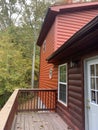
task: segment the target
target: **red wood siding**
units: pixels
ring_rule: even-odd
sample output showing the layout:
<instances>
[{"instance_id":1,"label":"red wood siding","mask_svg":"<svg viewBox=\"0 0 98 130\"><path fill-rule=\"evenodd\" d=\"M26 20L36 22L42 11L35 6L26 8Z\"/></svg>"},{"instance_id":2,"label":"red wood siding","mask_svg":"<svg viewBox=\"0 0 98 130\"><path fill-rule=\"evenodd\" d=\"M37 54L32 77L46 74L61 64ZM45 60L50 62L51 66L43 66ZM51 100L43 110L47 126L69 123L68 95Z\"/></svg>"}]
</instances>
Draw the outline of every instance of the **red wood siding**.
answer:
<instances>
[{"instance_id":1,"label":"red wood siding","mask_svg":"<svg viewBox=\"0 0 98 130\"><path fill-rule=\"evenodd\" d=\"M41 46L40 61L40 75L39 79L40 77L39 82L39 87L42 88L56 88L57 86L57 84L58 80L57 82L58 76L58 67L54 67L54 65L52 64L48 64L46 60L46 59L54 50L55 36L55 23L50 30L50 31L47 36L46 39L46 51L43 51L43 45ZM53 71L53 76L51 80L49 77L49 71L51 67Z\"/></svg>"},{"instance_id":2,"label":"red wood siding","mask_svg":"<svg viewBox=\"0 0 98 130\"><path fill-rule=\"evenodd\" d=\"M57 30L56 35L56 39L55 50L59 48L63 43L64 45L64 41L65 42L75 33L79 30L85 25L89 22L98 14L98 10L88 10L90 11L85 11L70 13L65 14L57 16L56 20L57 24L56 26Z\"/></svg>"}]
</instances>

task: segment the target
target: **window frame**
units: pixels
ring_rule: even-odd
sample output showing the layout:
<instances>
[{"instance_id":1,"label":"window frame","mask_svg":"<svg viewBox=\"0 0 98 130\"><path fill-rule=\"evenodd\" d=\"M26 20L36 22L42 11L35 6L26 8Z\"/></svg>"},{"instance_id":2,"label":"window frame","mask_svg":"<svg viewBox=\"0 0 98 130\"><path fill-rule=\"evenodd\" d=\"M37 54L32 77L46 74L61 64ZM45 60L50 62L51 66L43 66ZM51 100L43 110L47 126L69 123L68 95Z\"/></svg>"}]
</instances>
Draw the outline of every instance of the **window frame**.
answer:
<instances>
[{"instance_id":1,"label":"window frame","mask_svg":"<svg viewBox=\"0 0 98 130\"><path fill-rule=\"evenodd\" d=\"M43 43L43 52L47 51L46 50L46 38Z\"/></svg>"},{"instance_id":2,"label":"window frame","mask_svg":"<svg viewBox=\"0 0 98 130\"><path fill-rule=\"evenodd\" d=\"M97 106L98 106L98 97L97 92L98 94L97 85L97 81L98 77L97 73L96 69L97 71L96 67L97 63L95 62L90 64L89 65L89 79L90 89L89 87L90 91L89 89L90 93L90 100L91 104L93 104ZM94 75L91 75L91 68L92 64L94 67ZM93 98L92 93L93 91L95 94L95 101L93 101L93 100L92 96ZM91 79L94 79L94 88L92 88L92 83Z\"/></svg>"},{"instance_id":3,"label":"window frame","mask_svg":"<svg viewBox=\"0 0 98 130\"><path fill-rule=\"evenodd\" d=\"M67 106L68 100L67 102L68 89L68 83L67 79L68 81L67 77L68 73L67 67L67 63L65 63L63 64L58 66L58 101L64 105ZM60 84L66 85L66 103L61 100L60 99L59 97L60 93ZM60 67L63 67L61 66L66 66L66 82L60 82Z\"/></svg>"}]
</instances>

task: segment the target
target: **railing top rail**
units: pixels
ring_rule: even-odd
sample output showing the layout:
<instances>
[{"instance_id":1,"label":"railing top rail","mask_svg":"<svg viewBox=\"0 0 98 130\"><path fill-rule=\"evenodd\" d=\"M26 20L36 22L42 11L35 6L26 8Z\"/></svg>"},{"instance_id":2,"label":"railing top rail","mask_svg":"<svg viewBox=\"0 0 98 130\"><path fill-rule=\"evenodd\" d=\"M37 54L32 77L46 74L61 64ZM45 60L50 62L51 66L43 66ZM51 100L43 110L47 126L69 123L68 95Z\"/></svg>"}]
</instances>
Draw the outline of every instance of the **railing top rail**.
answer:
<instances>
[{"instance_id":1,"label":"railing top rail","mask_svg":"<svg viewBox=\"0 0 98 130\"><path fill-rule=\"evenodd\" d=\"M58 89L56 88L33 88L35 89L31 88L31 89L22 88L18 90L21 91L56 91Z\"/></svg>"},{"instance_id":2,"label":"railing top rail","mask_svg":"<svg viewBox=\"0 0 98 130\"><path fill-rule=\"evenodd\" d=\"M9 99L1 110L0 113L0 130L5 130L5 127L11 112L12 108L14 104L19 91L18 89L16 90L15 90Z\"/></svg>"}]
</instances>

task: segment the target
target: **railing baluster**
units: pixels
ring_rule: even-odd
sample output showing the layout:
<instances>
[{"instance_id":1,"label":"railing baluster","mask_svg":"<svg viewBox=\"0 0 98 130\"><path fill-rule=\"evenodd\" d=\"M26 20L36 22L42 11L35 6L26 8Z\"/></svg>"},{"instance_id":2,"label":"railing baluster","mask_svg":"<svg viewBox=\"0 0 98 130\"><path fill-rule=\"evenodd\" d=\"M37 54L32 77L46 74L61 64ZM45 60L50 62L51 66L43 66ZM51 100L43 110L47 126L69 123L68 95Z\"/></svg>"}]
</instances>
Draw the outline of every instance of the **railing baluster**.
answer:
<instances>
[{"instance_id":1,"label":"railing baluster","mask_svg":"<svg viewBox=\"0 0 98 130\"><path fill-rule=\"evenodd\" d=\"M23 110L23 92L21 95L21 110Z\"/></svg>"},{"instance_id":2,"label":"railing baluster","mask_svg":"<svg viewBox=\"0 0 98 130\"><path fill-rule=\"evenodd\" d=\"M18 110L23 111L31 111L29 110L36 111L44 111L55 110L56 106L56 99L57 101L56 96L56 88L55 90L51 89L21 89L20 92L19 101L19 105L18 109L19 108Z\"/></svg>"},{"instance_id":3,"label":"railing baluster","mask_svg":"<svg viewBox=\"0 0 98 130\"><path fill-rule=\"evenodd\" d=\"M41 107L41 91L39 91L39 110Z\"/></svg>"},{"instance_id":4,"label":"railing baluster","mask_svg":"<svg viewBox=\"0 0 98 130\"><path fill-rule=\"evenodd\" d=\"M50 106L51 103L50 98L50 90L49 93L49 109L51 109Z\"/></svg>"},{"instance_id":5,"label":"railing baluster","mask_svg":"<svg viewBox=\"0 0 98 130\"><path fill-rule=\"evenodd\" d=\"M34 103L33 110L35 110L35 103L36 97L36 93L32 92L34 93Z\"/></svg>"},{"instance_id":6,"label":"railing baluster","mask_svg":"<svg viewBox=\"0 0 98 130\"><path fill-rule=\"evenodd\" d=\"M37 94L36 98L37 98L36 110L38 110L38 91L36 91L36 96Z\"/></svg>"},{"instance_id":7,"label":"railing baluster","mask_svg":"<svg viewBox=\"0 0 98 130\"><path fill-rule=\"evenodd\" d=\"M44 92L43 90L42 97L42 112L43 110L43 109L44 97L43 98L44 94ZM41 92L42 92L42 91L41 90Z\"/></svg>"},{"instance_id":8,"label":"railing baluster","mask_svg":"<svg viewBox=\"0 0 98 130\"><path fill-rule=\"evenodd\" d=\"M45 93L44 98L45 100L44 105L45 103L46 104L46 100L47 92L46 90ZM46 105L45 105L45 109L46 109Z\"/></svg>"},{"instance_id":9,"label":"railing baluster","mask_svg":"<svg viewBox=\"0 0 98 130\"><path fill-rule=\"evenodd\" d=\"M49 98L50 100L50 109L52 109L52 92L51 90Z\"/></svg>"},{"instance_id":10,"label":"railing baluster","mask_svg":"<svg viewBox=\"0 0 98 130\"><path fill-rule=\"evenodd\" d=\"M49 101L49 90L48 93L48 110L49 108L49 104L50 106Z\"/></svg>"},{"instance_id":11,"label":"railing baluster","mask_svg":"<svg viewBox=\"0 0 98 130\"><path fill-rule=\"evenodd\" d=\"M54 110L54 92L52 92L52 107Z\"/></svg>"},{"instance_id":12,"label":"railing baluster","mask_svg":"<svg viewBox=\"0 0 98 130\"><path fill-rule=\"evenodd\" d=\"M27 99L28 106L28 110L29 112L29 108L30 104L29 106L30 102L29 104L30 100L30 93L28 92L27 94L28 98L27 96L28 101Z\"/></svg>"},{"instance_id":13,"label":"railing baluster","mask_svg":"<svg viewBox=\"0 0 98 130\"><path fill-rule=\"evenodd\" d=\"M27 110L26 109L25 107L27 107L26 102L27 97L27 93L24 92L23 97L23 111ZM25 94L26 94L26 95L25 96Z\"/></svg>"},{"instance_id":14,"label":"railing baluster","mask_svg":"<svg viewBox=\"0 0 98 130\"><path fill-rule=\"evenodd\" d=\"M30 110L32 110L32 100L33 96L31 92L30 93L30 98L31 96L30 104L31 106L30 105Z\"/></svg>"}]
</instances>

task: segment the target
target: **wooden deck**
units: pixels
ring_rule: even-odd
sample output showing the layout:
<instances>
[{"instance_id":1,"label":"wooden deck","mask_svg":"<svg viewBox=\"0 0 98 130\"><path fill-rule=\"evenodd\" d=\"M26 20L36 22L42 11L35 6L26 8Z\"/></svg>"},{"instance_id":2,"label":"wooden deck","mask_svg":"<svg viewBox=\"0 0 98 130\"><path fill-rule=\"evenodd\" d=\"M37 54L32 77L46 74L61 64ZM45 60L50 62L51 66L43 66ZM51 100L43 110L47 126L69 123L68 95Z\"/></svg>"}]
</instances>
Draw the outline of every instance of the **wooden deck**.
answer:
<instances>
[{"instance_id":1,"label":"wooden deck","mask_svg":"<svg viewBox=\"0 0 98 130\"><path fill-rule=\"evenodd\" d=\"M38 112L40 113L34 112L20 112L16 117L11 130L69 130L67 125L57 113L51 112Z\"/></svg>"}]
</instances>

